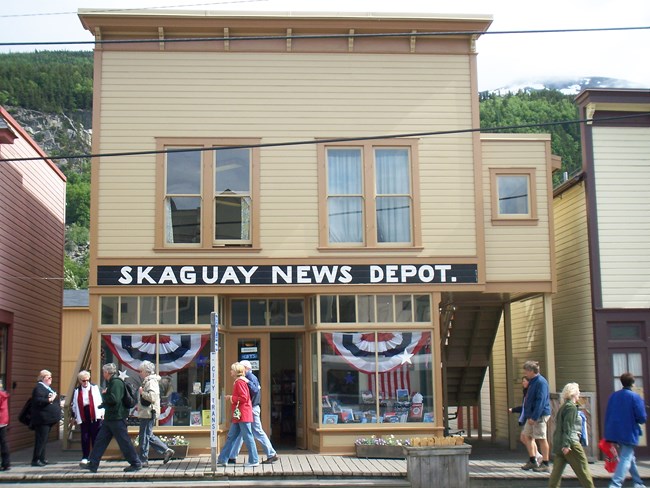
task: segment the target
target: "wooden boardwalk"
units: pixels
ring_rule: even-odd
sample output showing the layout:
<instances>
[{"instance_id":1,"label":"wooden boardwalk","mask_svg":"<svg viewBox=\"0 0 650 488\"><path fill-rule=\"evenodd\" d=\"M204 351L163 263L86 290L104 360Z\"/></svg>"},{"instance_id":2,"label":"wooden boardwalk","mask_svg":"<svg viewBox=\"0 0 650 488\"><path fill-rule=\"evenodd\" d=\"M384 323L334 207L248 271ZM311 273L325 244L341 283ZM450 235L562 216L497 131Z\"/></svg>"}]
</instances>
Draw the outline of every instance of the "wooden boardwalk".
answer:
<instances>
[{"instance_id":1,"label":"wooden boardwalk","mask_svg":"<svg viewBox=\"0 0 650 488\"><path fill-rule=\"evenodd\" d=\"M302 451L280 452L278 462L251 468L242 466L247 459L240 454L238 464L218 467L213 474L210 456L194 456L179 460L173 460L166 465L159 461L151 461L149 467L133 473L124 473L123 469L128 465L125 461L103 461L95 474L78 467L79 453L74 451L62 451L51 444L48 448L48 455L54 463L43 467L31 467L31 448L13 453L11 471L0 472L0 483L51 483L69 482L75 484L109 482L113 483L126 482L131 486L148 483L172 483L176 486L186 480L187 485L252 487L273 486L327 487L332 486L372 486L378 488L408 488L406 460L374 459L365 459L352 456L322 455ZM484 447L470 454L469 470L473 486L543 486L547 481L549 474L520 470L523 461L521 453L506 451L501 448ZM597 486L604 486L611 475L605 471L603 462L590 463L590 471L597 481ZM646 482L650 481L650 460L638 459L639 472ZM576 479L571 467L567 467L564 474L567 481Z\"/></svg>"}]
</instances>

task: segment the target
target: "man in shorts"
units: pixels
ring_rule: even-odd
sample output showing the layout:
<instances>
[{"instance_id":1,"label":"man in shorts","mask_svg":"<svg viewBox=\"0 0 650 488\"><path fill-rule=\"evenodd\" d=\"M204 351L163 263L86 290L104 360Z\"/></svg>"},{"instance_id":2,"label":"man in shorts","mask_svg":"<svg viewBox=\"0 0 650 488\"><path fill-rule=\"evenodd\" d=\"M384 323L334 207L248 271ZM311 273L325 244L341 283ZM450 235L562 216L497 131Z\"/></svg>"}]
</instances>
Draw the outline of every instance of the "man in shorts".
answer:
<instances>
[{"instance_id":1,"label":"man in shorts","mask_svg":"<svg viewBox=\"0 0 650 488\"><path fill-rule=\"evenodd\" d=\"M547 425L551 414L550 397L548 382L539 372L539 363L535 361L526 361L523 366L524 374L529 381L529 386L523 408L525 422L521 437L529 455L529 461L520 468L524 470L532 470L538 472L549 472L549 445L547 439ZM539 450L542 455L542 460L539 464L536 457L535 441L539 443Z\"/></svg>"}]
</instances>

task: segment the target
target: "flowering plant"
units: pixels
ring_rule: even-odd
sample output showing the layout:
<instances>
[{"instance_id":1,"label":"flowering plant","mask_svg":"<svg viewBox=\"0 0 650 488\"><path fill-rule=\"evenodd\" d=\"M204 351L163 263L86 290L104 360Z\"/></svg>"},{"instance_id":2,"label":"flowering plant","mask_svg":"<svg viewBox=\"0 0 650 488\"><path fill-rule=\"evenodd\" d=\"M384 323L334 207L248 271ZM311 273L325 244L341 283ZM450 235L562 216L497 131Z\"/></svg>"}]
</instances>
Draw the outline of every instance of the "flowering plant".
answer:
<instances>
[{"instance_id":1,"label":"flowering plant","mask_svg":"<svg viewBox=\"0 0 650 488\"><path fill-rule=\"evenodd\" d=\"M185 446L189 445L189 441L184 438L186 437L179 435L172 436L159 436L160 440L169 446ZM139 446L139 436L135 436L133 440L133 444L137 447Z\"/></svg>"},{"instance_id":2,"label":"flowering plant","mask_svg":"<svg viewBox=\"0 0 650 488\"><path fill-rule=\"evenodd\" d=\"M390 446L410 446L411 444L410 439L398 439L392 434L385 438L373 435L368 438L359 438L355 441L355 445L367 445Z\"/></svg>"},{"instance_id":3,"label":"flowering plant","mask_svg":"<svg viewBox=\"0 0 650 488\"><path fill-rule=\"evenodd\" d=\"M180 446L189 445L189 441L185 439L185 437L180 435L176 435L174 436L160 436L160 438L163 442L169 446Z\"/></svg>"}]
</instances>

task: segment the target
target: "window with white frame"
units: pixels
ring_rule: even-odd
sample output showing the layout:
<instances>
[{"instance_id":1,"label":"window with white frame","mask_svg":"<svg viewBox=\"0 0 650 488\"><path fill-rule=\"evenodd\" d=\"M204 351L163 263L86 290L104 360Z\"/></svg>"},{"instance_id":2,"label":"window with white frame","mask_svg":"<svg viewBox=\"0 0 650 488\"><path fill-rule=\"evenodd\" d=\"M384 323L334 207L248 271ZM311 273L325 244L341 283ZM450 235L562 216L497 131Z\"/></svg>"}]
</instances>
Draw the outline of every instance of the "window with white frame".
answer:
<instances>
[{"instance_id":1,"label":"window with white frame","mask_svg":"<svg viewBox=\"0 0 650 488\"><path fill-rule=\"evenodd\" d=\"M414 184L416 141L374 141L358 144L328 144L319 148L320 167L326 200L321 207L321 218L326 221L327 232L321 235L321 246L373 247L378 246L414 246L419 239L414 234L414 221L417 215Z\"/></svg>"}]
</instances>

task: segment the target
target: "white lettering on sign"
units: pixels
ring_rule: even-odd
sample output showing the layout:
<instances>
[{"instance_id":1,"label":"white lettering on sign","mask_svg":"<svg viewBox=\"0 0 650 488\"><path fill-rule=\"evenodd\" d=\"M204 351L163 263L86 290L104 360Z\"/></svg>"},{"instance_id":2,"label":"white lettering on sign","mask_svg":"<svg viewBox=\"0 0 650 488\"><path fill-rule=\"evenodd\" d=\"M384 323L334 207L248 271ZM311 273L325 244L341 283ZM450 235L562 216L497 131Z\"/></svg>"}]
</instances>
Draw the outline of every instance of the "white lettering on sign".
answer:
<instances>
[{"instance_id":1,"label":"white lettering on sign","mask_svg":"<svg viewBox=\"0 0 650 488\"><path fill-rule=\"evenodd\" d=\"M286 265L260 266L128 266L98 266L98 285L273 285L289 285L293 284L308 285L360 284L455 283L477 283L477 270L474 264L386 264L382 265Z\"/></svg>"}]
</instances>

